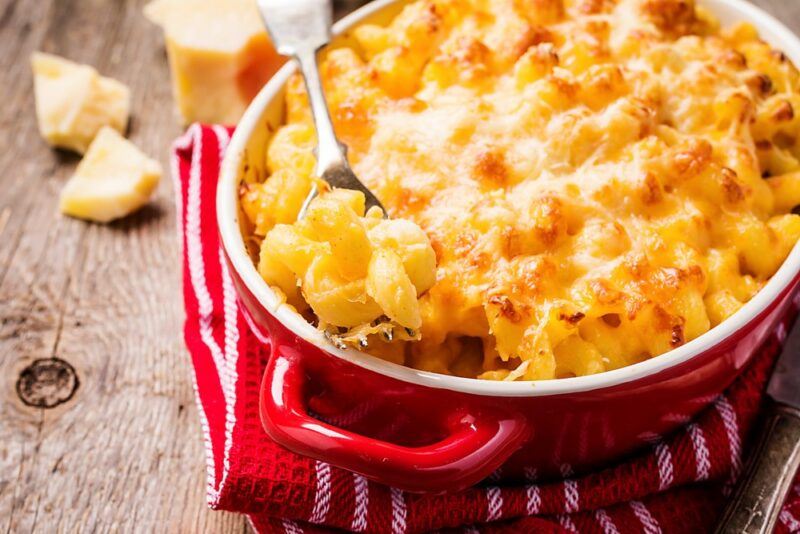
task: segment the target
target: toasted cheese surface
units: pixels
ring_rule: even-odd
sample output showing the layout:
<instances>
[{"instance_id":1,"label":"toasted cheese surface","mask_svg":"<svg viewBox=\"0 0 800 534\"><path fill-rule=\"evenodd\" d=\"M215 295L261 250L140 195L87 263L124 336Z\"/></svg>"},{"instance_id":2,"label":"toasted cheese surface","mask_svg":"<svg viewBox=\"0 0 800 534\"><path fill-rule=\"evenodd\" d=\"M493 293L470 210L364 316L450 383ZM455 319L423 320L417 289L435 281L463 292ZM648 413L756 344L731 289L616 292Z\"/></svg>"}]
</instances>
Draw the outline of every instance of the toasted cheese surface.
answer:
<instances>
[{"instance_id":1,"label":"toasted cheese surface","mask_svg":"<svg viewBox=\"0 0 800 534\"><path fill-rule=\"evenodd\" d=\"M160 25L164 31L172 78L173 92L178 110L185 123L195 122L233 124L237 123L250 101L283 62L269 42L254 0L154 0L145 7L145 13L150 20Z\"/></svg>"},{"instance_id":2,"label":"toasted cheese surface","mask_svg":"<svg viewBox=\"0 0 800 534\"><path fill-rule=\"evenodd\" d=\"M111 128L105 127L97 135L86 154L77 167L75 173L62 190L60 201L60 209L64 214L83 219L99 222L106 222L123 217L144 206L160 181L162 171L159 163L143 154L136 146Z\"/></svg>"},{"instance_id":3,"label":"toasted cheese surface","mask_svg":"<svg viewBox=\"0 0 800 534\"><path fill-rule=\"evenodd\" d=\"M30 59L34 77L35 104L40 134L52 145L84 153L101 128L108 126L120 132L126 130L130 111L130 91L125 85L113 79L101 76L94 68L76 63L51 54L35 52Z\"/></svg>"},{"instance_id":4,"label":"toasted cheese surface","mask_svg":"<svg viewBox=\"0 0 800 534\"><path fill-rule=\"evenodd\" d=\"M728 318L755 294L776 271L800 238L800 216L791 212L800 202L800 101L797 71L785 55L764 43L747 23L723 29L711 15L690 0L421 0L410 4L386 27L363 25L353 32L360 46L330 50L322 66L329 106L355 172L377 194L393 218L409 219L426 231L437 257L436 283L421 297L421 340L374 346L370 351L413 367L447 374L503 380L559 378L597 373L642 361L681 346ZM269 151L268 172L309 173L313 163L313 129L301 80L294 78L287 91L287 124L274 135Z\"/></svg>"}]
</instances>

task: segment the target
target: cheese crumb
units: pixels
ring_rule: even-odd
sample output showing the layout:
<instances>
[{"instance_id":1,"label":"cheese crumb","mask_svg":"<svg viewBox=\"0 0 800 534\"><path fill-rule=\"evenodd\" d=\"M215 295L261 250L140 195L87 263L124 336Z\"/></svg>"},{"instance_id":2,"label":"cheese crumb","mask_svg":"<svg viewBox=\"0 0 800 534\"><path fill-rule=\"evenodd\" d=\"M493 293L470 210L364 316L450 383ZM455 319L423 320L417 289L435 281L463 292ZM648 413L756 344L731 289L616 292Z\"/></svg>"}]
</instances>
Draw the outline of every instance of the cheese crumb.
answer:
<instances>
[{"instance_id":1,"label":"cheese crumb","mask_svg":"<svg viewBox=\"0 0 800 534\"><path fill-rule=\"evenodd\" d=\"M60 204L61 213L75 217L100 222L107 222L127 215L145 205L161 178L162 170L159 163L143 154L134 144L124 138L112 128L103 127L90 146L85 156L78 166L73 176L62 190Z\"/></svg>"},{"instance_id":2,"label":"cheese crumb","mask_svg":"<svg viewBox=\"0 0 800 534\"><path fill-rule=\"evenodd\" d=\"M145 15L164 30L172 78L173 92L179 113L186 124L192 122L236 124L252 99L283 62L277 54L268 39L255 4L255 0L155 0L145 7Z\"/></svg>"},{"instance_id":3,"label":"cheese crumb","mask_svg":"<svg viewBox=\"0 0 800 534\"><path fill-rule=\"evenodd\" d=\"M34 82L35 104L39 130L47 142L54 146L70 149L83 154L101 128L108 126L122 133L126 129L130 111L130 91L125 85L113 79L101 76L94 68L76 63L54 55L36 52L31 57Z\"/></svg>"}]
</instances>

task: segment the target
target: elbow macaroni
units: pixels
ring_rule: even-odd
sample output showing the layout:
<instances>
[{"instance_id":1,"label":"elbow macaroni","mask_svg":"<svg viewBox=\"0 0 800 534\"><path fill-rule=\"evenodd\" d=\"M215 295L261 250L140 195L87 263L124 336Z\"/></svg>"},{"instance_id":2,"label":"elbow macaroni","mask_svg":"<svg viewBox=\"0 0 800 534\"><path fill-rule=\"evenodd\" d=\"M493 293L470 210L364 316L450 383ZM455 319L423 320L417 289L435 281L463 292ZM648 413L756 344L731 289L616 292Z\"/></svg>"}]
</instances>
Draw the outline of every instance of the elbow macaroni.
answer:
<instances>
[{"instance_id":1,"label":"elbow macaroni","mask_svg":"<svg viewBox=\"0 0 800 534\"><path fill-rule=\"evenodd\" d=\"M301 312L310 307L318 321L318 325L338 343L348 341L365 343L368 335L381 333L390 340L394 338L396 327L400 327L399 339L417 339L421 321L418 296L429 289L434 283L435 255L427 236L418 226L403 220L384 220L381 211L375 208L365 214L365 198L362 192L340 189L326 192L311 201L303 219L296 221L300 206L310 191L311 179L300 174L283 174L280 168L266 182L247 187L243 197L243 208L254 226L254 232L264 234L260 247L258 271L267 282L282 293L288 303ZM268 229L263 225L265 220L272 222ZM267 220L264 212L273 214Z\"/></svg>"},{"instance_id":2,"label":"elbow macaroni","mask_svg":"<svg viewBox=\"0 0 800 534\"><path fill-rule=\"evenodd\" d=\"M800 202L800 78L787 58L764 43L747 23L726 29L690 0L418 0L408 4L388 26L363 25L353 32L358 46L329 50L321 68L336 131L347 145L354 170L382 200L393 219L364 214L363 197L349 191L332 191L316 199L307 217L295 223L297 211L313 184L313 128L302 83L295 77L286 88L287 123L274 134L268 153L269 179L248 176L241 197L251 239L260 244L259 272L298 310L349 343L370 338L367 350L394 362L436 372L498 380L545 379L592 374L642 361L683 345L728 318L765 285L800 238L800 216L792 213Z\"/></svg>"}]
</instances>

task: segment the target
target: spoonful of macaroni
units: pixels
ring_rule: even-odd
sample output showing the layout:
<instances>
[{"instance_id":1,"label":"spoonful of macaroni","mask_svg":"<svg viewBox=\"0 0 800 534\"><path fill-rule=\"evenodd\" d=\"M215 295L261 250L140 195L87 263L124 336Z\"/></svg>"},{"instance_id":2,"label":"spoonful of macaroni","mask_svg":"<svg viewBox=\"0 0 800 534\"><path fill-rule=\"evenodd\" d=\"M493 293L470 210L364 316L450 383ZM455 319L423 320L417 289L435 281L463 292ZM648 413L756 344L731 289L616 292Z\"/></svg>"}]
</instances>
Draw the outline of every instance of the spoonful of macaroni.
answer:
<instances>
[{"instance_id":1,"label":"spoonful of macaroni","mask_svg":"<svg viewBox=\"0 0 800 534\"><path fill-rule=\"evenodd\" d=\"M436 278L436 257L428 236L419 226L405 219L389 219L383 206L371 191L356 177L347 160L346 147L336 136L317 65L317 52L330 41L331 0L258 0L259 9L278 52L297 59L304 80L317 139L315 167L300 171L281 165L279 142L294 127L288 124L277 130L269 145L276 152L270 175L264 182L247 184L242 193L243 210L252 223L260 246L258 270L264 280L284 297L285 302L307 318L312 310L318 327L334 345L343 348L349 345L373 351L387 350L396 356L399 349L388 349L391 343L421 339L422 318L419 297L433 286ZM310 125L297 127L312 134Z\"/></svg>"},{"instance_id":2,"label":"spoonful of macaroni","mask_svg":"<svg viewBox=\"0 0 800 534\"><path fill-rule=\"evenodd\" d=\"M330 0L258 0L258 7L272 42L280 54L294 58L304 79L317 136L315 175L333 187L361 191L365 197L367 210L374 206L381 209L385 217L386 211L378 199L356 176L349 165L346 154L347 148L336 136L323 90L317 62L317 52L329 42L331 37L332 5ZM309 204L319 192L315 184L297 217L301 218L306 214Z\"/></svg>"}]
</instances>

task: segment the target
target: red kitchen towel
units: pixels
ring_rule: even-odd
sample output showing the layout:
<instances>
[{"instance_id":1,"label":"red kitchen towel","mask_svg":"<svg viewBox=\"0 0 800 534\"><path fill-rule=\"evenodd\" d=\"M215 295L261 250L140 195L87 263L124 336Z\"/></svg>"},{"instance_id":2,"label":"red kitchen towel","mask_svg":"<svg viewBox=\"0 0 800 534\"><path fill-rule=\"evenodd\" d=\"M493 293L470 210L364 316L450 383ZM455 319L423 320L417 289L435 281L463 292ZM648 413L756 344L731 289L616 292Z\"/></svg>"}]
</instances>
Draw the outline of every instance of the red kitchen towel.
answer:
<instances>
[{"instance_id":1,"label":"red kitchen towel","mask_svg":"<svg viewBox=\"0 0 800 534\"><path fill-rule=\"evenodd\" d=\"M456 529L469 532L528 532L643 533L705 532L713 525L746 457L749 430L754 427L767 376L800 302L799 295L794 308L763 347L762 354L729 390L686 426L625 461L600 471L554 482L514 484L492 481L461 492L438 495L408 494L364 479L360 476L290 452L272 442L261 427L258 412L259 386L270 340L252 330L239 305L221 250L216 227L215 193L221 157L231 136L228 128L193 125L175 144L172 162L179 231L183 252L184 297L186 314L185 340L193 361L197 401L207 452L207 494L210 507L246 513L259 532L327 532L333 529L361 532L398 533ZM800 532L800 484L795 485L781 513L778 532Z\"/></svg>"}]
</instances>

